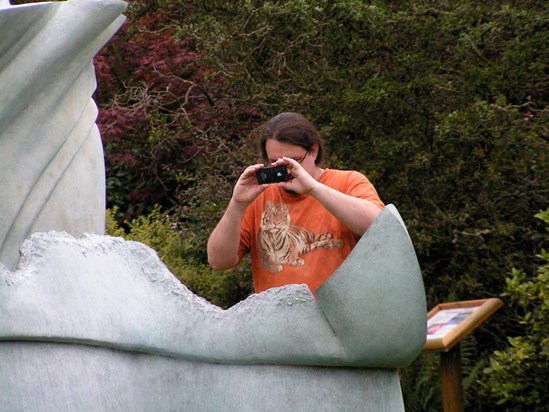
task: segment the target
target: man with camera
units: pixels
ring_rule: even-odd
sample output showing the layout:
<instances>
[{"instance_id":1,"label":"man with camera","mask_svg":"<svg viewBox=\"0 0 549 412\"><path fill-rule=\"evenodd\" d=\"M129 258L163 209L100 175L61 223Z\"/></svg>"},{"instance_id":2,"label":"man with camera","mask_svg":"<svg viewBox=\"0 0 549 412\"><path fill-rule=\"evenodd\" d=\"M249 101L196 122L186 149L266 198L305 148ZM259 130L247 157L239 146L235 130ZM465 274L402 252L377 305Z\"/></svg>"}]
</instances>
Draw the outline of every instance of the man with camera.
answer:
<instances>
[{"instance_id":1,"label":"man with camera","mask_svg":"<svg viewBox=\"0 0 549 412\"><path fill-rule=\"evenodd\" d=\"M295 113L282 113L269 120L261 129L260 146L263 159L270 167L261 164L251 165L241 175L234 188L232 197L224 215L210 236L208 243L208 259L212 268L222 270L236 266L247 252L251 254L253 280L256 292L288 284L307 284L312 293L337 269L384 206L374 187L365 176L355 171L345 171L322 168L325 154L320 136L312 124L302 115Z\"/></svg>"}]
</instances>

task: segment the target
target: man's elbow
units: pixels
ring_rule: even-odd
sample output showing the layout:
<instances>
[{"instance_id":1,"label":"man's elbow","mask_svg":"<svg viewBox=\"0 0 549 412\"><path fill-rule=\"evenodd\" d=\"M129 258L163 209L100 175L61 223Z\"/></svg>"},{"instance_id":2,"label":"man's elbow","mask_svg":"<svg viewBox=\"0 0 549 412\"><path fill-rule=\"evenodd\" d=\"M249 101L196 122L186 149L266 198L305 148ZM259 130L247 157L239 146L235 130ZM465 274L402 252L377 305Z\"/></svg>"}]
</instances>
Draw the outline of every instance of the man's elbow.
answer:
<instances>
[{"instance_id":1,"label":"man's elbow","mask_svg":"<svg viewBox=\"0 0 549 412\"><path fill-rule=\"evenodd\" d=\"M218 257L210 255L208 255L208 263L209 265L212 269L222 271L230 269L234 267L238 264L238 258L234 260L223 259L219 259Z\"/></svg>"},{"instance_id":2,"label":"man's elbow","mask_svg":"<svg viewBox=\"0 0 549 412\"><path fill-rule=\"evenodd\" d=\"M354 233L360 237L366 232L369 227L381 212L382 208L378 205L371 203L364 211L363 218L357 225L354 229L352 229Z\"/></svg>"}]
</instances>

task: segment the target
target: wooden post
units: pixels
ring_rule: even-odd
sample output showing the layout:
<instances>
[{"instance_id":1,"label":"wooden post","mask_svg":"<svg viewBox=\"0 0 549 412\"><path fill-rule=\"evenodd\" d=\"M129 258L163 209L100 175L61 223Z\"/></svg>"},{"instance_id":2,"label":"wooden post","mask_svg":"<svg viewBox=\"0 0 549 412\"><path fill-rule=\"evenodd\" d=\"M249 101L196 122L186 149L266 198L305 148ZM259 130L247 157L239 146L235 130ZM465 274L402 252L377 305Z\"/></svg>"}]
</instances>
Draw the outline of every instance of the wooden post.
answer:
<instances>
[{"instance_id":1,"label":"wooden post","mask_svg":"<svg viewBox=\"0 0 549 412\"><path fill-rule=\"evenodd\" d=\"M451 348L448 352L441 352L440 365L440 370L442 386L443 406L443 412L464 412L461 362L460 349L460 344L458 343Z\"/></svg>"}]
</instances>

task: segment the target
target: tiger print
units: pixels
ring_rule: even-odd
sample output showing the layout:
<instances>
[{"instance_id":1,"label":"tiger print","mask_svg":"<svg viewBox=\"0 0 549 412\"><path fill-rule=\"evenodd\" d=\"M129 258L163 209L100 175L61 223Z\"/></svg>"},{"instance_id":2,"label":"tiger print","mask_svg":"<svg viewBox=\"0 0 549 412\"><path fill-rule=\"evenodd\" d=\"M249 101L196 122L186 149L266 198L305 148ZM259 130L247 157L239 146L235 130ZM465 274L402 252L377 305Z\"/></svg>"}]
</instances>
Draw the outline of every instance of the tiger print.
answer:
<instances>
[{"instance_id":1,"label":"tiger print","mask_svg":"<svg viewBox=\"0 0 549 412\"><path fill-rule=\"evenodd\" d=\"M289 212L290 206L286 204L276 204L270 201L266 201L264 211L261 217L260 229L258 233L258 239L259 253L261 260L263 266L272 273L280 273L283 269L281 264L287 264L291 266L303 266L305 261L298 256L314 251L319 248L330 249L339 248L343 248L343 241L339 239L332 239L332 234L326 233L320 235L298 226L291 225Z\"/></svg>"}]
</instances>

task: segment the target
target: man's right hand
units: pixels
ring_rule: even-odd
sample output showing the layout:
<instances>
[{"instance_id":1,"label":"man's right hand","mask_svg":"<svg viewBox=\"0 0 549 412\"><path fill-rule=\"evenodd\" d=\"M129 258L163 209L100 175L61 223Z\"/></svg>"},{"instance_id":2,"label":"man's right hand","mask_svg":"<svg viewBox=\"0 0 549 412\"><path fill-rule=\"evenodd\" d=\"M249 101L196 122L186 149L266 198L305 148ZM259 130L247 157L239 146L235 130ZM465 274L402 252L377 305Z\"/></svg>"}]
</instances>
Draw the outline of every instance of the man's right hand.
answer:
<instances>
[{"instance_id":1,"label":"man's right hand","mask_svg":"<svg viewBox=\"0 0 549 412\"><path fill-rule=\"evenodd\" d=\"M265 190L270 186L266 184L259 185L256 176L256 171L266 166L262 164L256 164L250 166L242 173L234 187L233 192L232 201L240 206L247 207L254 200Z\"/></svg>"}]
</instances>

